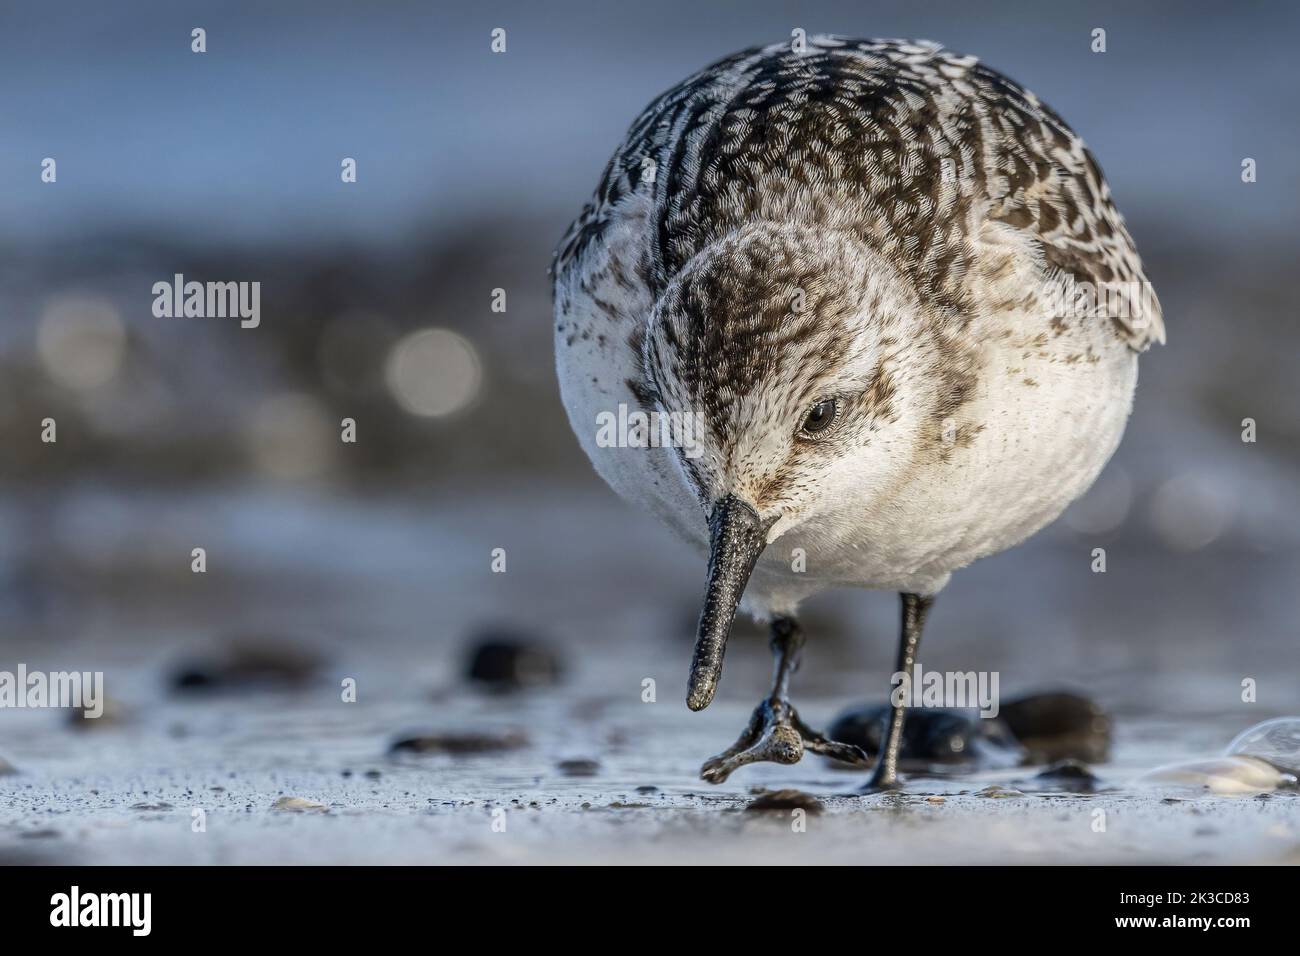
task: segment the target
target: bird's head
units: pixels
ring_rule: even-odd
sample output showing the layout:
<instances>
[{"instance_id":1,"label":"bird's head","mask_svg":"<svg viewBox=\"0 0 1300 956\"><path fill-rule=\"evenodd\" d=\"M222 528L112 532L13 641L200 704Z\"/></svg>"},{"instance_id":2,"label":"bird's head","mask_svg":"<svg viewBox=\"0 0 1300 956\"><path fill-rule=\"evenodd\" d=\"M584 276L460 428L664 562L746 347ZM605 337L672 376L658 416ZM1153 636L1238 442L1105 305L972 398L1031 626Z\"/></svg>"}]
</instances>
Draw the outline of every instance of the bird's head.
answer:
<instances>
[{"instance_id":1,"label":"bird's head","mask_svg":"<svg viewBox=\"0 0 1300 956\"><path fill-rule=\"evenodd\" d=\"M643 346L645 372L662 411L695 418L691 447L677 449L685 479L699 498L711 533L708 582L688 691L688 706L697 711L712 701L728 637L744 588L763 550L784 533L814 520L861 514L906 479L922 449L941 442L949 407L970 381L910 282L878 254L847 233L757 224L738 231L696 256L671 282L657 301Z\"/></svg>"}]
</instances>

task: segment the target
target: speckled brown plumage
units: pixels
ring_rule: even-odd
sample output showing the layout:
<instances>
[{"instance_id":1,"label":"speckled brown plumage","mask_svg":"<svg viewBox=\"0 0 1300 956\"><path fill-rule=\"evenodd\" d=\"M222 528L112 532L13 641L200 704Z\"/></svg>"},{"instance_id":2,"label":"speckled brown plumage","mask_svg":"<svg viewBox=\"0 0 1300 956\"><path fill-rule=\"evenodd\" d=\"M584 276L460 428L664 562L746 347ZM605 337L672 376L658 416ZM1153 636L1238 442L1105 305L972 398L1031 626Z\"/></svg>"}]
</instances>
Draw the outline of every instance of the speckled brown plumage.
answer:
<instances>
[{"instance_id":1,"label":"speckled brown plumage","mask_svg":"<svg viewBox=\"0 0 1300 956\"><path fill-rule=\"evenodd\" d=\"M605 231L628 197L643 192L652 202L644 256L635 267L655 297L703 246L745 222L758 219L850 230L906 273L931 307L958 319L972 310L968 278L978 268L980 224L997 221L1033 235L1045 264L1084 282L1145 284L1145 274L1097 164L1077 135L1037 97L991 68L927 42L813 38L801 54L788 44L746 51L721 60L660 96L639 117L607 167L595 197L571 227L558 248L554 270L561 277ZM1164 335L1154 298L1145 303L1150 318L1136 327L1124 316L1109 316L1117 333L1139 351Z\"/></svg>"}]
</instances>

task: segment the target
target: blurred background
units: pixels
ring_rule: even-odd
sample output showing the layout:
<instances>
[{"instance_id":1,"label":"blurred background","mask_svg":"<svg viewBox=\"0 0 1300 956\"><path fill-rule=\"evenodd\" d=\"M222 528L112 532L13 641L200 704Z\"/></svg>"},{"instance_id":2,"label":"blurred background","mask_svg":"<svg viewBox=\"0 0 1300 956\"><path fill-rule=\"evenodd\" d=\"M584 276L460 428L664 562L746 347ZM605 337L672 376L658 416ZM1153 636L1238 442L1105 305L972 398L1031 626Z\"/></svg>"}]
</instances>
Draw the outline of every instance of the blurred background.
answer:
<instances>
[{"instance_id":1,"label":"blurred background","mask_svg":"<svg viewBox=\"0 0 1300 956\"><path fill-rule=\"evenodd\" d=\"M577 685L635 696L646 673L657 677L665 706L679 709L704 562L598 482L568 429L553 374L548 263L553 246L591 192L626 127L654 95L734 49L787 39L792 31L932 38L1008 73L1060 111L1098 156L1163 302L1170 343L1144 357L1135 413L1123 445L1091 495L1035 540L958 575L937 606L927 644L927 667L1000 669L1004 692L1066 679L1119 709L1233 711L1246 676L1259 680L1260 715L1297 709L1300 439L1295 281L1300 221L1300 74L1293 60L1300 10L1292 5L839 2L479 3L74 3L6 4L0 20L0 664L108 670L109 694L138 703L194 677L195 663L234 643L285 643L340 674L420 686L457 678L485 633L548 645ZM852 593L818 600L801 689L842 699L882 698L893 652L895 597ZM189 279L261 282L261 327L245 330L229 318L155 318L151 286L178 273ZM746 710L765 685L767 649L753 640L733 648L722 695ZM37 737L18 739L0 716L0 749L35 753ZM737 729L732 718L707 724L719 748ZM1095 547L1107 548L1107 574L1090 572ZM342 158L357 160L357 182L340 182ZM206 29L207 53L191 53L192 28ZM357 442L340 442L342 418L356 419ZM191 572L193 548L206 548L207 573ZM495 27L506 29L506 53L488 49ZM44 158L57 160L57 183L41 182ZM41 442L43 419L57 421L57 443ZM1258 182L1241 182L1245 157L1257 161ZM1106 29L1106 53L1091 52L1094 28ZM494 548L505 549L507 573L491 572ZM1258 441L1242 442L1244 418L1256 421ZM506 312L492 312L493 289L506 290Z\"/></svg>"}]
</instances>

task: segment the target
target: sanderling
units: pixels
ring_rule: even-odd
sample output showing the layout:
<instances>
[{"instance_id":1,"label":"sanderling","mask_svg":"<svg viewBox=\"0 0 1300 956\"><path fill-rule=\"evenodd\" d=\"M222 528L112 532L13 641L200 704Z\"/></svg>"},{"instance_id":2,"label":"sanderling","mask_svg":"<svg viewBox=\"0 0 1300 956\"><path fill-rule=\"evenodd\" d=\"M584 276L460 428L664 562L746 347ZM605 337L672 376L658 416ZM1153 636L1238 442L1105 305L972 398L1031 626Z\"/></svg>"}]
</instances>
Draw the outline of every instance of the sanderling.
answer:
<instances>
[{"instance_id":1,"label":"sanderling","mask_svg":"<svg viewBox=\"0 0 1300 956\"><path fill-rule=\"evenodd\" d=\"M1140 351L1165 338L1159 307L1100 169L1078 136L1041 100L994 70L928 42L818 38L738 53L688 78L648 106L608 164L598 190L561 242L553 268L558 375L571 424L600 475L621 495L645 505L708 552L708 583L688 685L688 706L697 711L712 701L737 606L770 623L777 676L736 745L703 765L702 777L715 783L753 760L795 763L806 749L865 765L868 755L807 728L786 695L804 640L794 616L803 598L840 585L897 591L903 596L898 672L911 673L927 612L954 570L1027 539L1087 489L1117 446L1130 411ZM623 404L646 411L701 415L703 426L690 456L668 443L597 443L596 420ZM906 697L894 706L868 791L894 786Z\"/></svg>"}]
</instances>

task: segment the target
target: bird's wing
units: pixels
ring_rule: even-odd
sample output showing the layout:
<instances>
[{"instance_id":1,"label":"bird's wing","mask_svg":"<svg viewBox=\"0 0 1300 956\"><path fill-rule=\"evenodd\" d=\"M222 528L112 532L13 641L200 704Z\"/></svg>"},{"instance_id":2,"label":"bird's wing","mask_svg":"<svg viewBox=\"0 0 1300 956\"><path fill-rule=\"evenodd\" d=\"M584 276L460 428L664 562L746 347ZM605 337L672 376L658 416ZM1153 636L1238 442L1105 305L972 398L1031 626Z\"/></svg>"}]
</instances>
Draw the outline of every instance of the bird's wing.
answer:
<instances>
[{"instance_id":1,"label":"bird's wing","mask_svg":"<svg viewBox=\"0 0 1300 956\"><path fill-rule=\"evenodd\" d=\"M962 146L973 153L970 170L986 203L985 216L1027 234L1041 256L1043 277L1067 282L1077 304L1088 308L1091 317L1112 323L1114 331L1135 351L1145 351L1153 342L1164 343L1165 333L1160 306L1123 219L1111 200L1110 189L1095 159L1082 140L1052 110L1033 95L999 73L977 63L962 77L962 86L970 91L951 116Z\"/></svg>"},{"instance_id":2,"label":"bird's wing","mask_svg":"<svg viewBox=\"0 0 1300 956\"><path fill-rule=\"evenodd\" d=\"M856 89L871 159L865 168L866 208L891 260L911 275L922 295L957 316L971 307L962 297L981 265L980 242L994 223L1002 230L998 245L1005 249L1006 230L1012 230L1034 257L1033 270L1048 293L1039 302L1061 302L1088 321L1105 322L1122 341L1138 352L1166 339L1160 306L1100 168L1080 137L1036 95L972 57L955 54L927 41L815 39L826 66L802 56L807 66ZM845 57L856 57L859 68L845 69Z\"/></svg>"}]
</instances>

